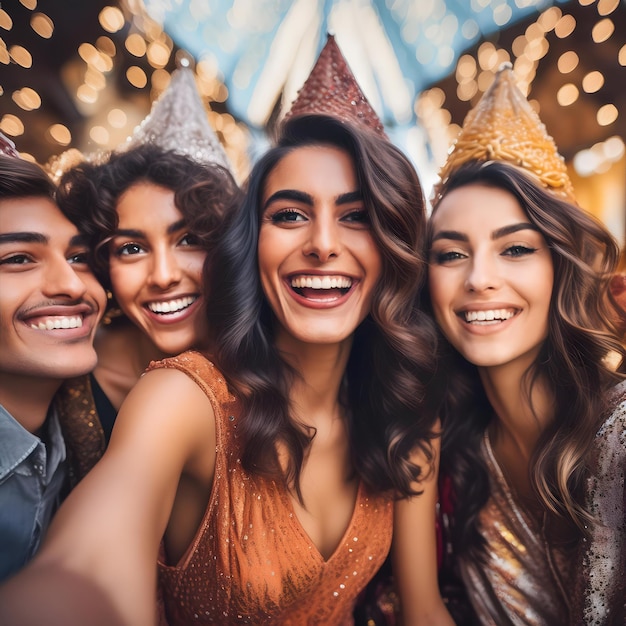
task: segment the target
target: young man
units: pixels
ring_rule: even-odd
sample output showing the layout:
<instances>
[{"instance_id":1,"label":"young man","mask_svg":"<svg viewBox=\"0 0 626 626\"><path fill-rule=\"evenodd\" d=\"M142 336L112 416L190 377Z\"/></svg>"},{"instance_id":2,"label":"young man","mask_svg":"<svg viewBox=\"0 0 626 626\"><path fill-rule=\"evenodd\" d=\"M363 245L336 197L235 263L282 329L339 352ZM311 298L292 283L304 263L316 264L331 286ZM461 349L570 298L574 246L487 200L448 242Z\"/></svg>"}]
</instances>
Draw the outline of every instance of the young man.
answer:
<instances>
[{"instance_id":1,"label":"young man","mask_svg":"<svg viewBox=\"0 0 626 626\"><path fill-rule=\"evenodd\" d=\"M54 185L39 166L16 157L0 136L0 581L16 571L33 556L68 485L68 452L54 399L64 379L89 372L96 364L93 338L106 301L105 293L87 265L87 248L77 229L61 212L54 201Z\"/></svg>"}]
</instances>

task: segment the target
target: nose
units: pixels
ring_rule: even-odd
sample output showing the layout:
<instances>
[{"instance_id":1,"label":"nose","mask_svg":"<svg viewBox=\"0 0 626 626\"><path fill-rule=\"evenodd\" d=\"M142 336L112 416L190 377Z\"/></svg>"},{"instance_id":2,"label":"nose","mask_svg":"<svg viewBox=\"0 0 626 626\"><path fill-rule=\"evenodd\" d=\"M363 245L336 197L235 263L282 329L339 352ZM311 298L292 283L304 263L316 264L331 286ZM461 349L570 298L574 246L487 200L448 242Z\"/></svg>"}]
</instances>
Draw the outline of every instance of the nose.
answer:
<instances>
[{"instance_id":1,"label":"nose","mask_svg":"<svg viewBox=\"0 0 626 626\"><path fill-rule=\"evenodd\" d=\"M71 264L63 256L49 264L43 291L48 297L66 297L73 300L78 300L82 298L87 290L87 286Z\"/></svg>"},{"instance_id":2,"label":"nose","mask_svg":"<svg viewBox=\"0 0 626 626\"><path fill-rule=\"evenodd\" d=\"M148 279L149 284L163 290L165 290L181 281L181 268L175 253L169 248L164 248L159 250L154 251Z\"/></svg>"},{"instance_id":3,"label":"nose","mask_svg":"<svg viewBox=\"0 0 626 626\"><path fill-rule=\"evenodd\" d=\"M309 229L309 236L304 246L303 253L307 256L312 256L316 258L321 262L326 262L330 259L339 255L341 248L341 242L340 229L339 225L334 217L330 215L321 215L312 220Z\"/></svg>"},{"instance_id":4,"label":"nose","mask_svg":"<svg viewBox=\"0 0 626 626\"><path fill-rule=\"evenodd\" d=\"M476 292L480 292L491 289L497 289L500 285L500 278L497 263L495 263L493 258L486 254L474 254L468 267L468 272L465 283L465 288L469 291Z\"/></svg>"}]
</instances>

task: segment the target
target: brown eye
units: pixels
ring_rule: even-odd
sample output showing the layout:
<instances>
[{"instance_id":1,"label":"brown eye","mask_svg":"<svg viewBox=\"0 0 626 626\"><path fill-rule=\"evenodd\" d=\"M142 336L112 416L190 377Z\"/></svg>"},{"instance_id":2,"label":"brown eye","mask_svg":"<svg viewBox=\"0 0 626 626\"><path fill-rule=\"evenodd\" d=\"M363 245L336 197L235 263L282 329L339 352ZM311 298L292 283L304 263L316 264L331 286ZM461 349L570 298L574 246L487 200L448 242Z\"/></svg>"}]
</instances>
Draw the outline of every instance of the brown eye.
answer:
<instances>
[{"instance_id":1,"label":"brown eye","mask_svg":"<svg viewBox=\"0 0 626 626\"><path fill-rule=\"evenodd\" d=\"M503 253L504 255L514 257L519 257L526 256L535 253L537 248L533 248L522 245L514 245L507 248Z\"/></svg>"},{"instance_id":2,"label":"brown eye","mask_svg":"<svg viewBox=\"0 0 626 626\"><path fill-rule=\"evenodd\" d=\"M143 247L136 243L130 242L122 245L115 250L115 255L119 257L139 254L145 251Z\"/></svg>"},{"instance_id":3,"label":"brown eye","mask_svg":"<svg viewBox=\"0 0 626 626\"><path fill-rule=\"evenodd\" d=\"M279 211L275 213L271 216L271 221L274 223L289 223L301 221L305 221L306 218L298 211L291 209L285 209Z\"/></svg>"}]
</instances>

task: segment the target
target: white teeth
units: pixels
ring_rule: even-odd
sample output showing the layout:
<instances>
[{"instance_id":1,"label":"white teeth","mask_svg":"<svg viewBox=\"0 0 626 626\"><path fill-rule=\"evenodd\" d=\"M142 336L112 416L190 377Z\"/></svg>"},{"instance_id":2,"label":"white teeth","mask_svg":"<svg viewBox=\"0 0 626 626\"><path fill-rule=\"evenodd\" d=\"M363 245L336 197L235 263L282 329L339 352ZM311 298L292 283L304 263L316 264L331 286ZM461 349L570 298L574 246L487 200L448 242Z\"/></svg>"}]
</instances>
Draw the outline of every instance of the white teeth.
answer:
<instances>
[{"instance_id":1,"label":"white teeth","mask_svg":"<svg viewBox=\"0 0 626 626\"><path fill-rule=\"evenodd\" d=\"M495 320L504 321L509 319L515 315L515 311L510 309L498 309L496 310L464 311L464 315L466 322L494 321Z\"/></svg>"},{"instance_id":2,"label":"white teeth","mask_svg":"<svg viewBox=\"0 0 626 626\"><path fill-rule=\"evenodd\" d=\"M61 329L78 328L83 326L83 320L81 316L73 316L71 317L57 317L49 318L36 324L31 324L31 328L38 330L48 330Z\"/></svg>"},{"instance_id":3,"label":"white teeth","mask_svg":"<svg viewBox=\"0 0 626 626\"><path fill-rule=\"evenodd\" d=\"M149 303L148 307L152 312L159 313L171 313L179 311L188 307L197 299L197 296L189 296L165 302L159 302Z\"/></svg>"},{"instance_id":4,"label":"white teeth","mask_svg":"<svg viewBox=\"0 0 626 626\"><path fill-rule=\"evenodd\" d=\"M341 289L346 289L352 287L352 281L350 278L343 276L299 276L291 279L291 286L294 288L307 288L325 290L338 288Z\"/></svg>"}]
</instances>

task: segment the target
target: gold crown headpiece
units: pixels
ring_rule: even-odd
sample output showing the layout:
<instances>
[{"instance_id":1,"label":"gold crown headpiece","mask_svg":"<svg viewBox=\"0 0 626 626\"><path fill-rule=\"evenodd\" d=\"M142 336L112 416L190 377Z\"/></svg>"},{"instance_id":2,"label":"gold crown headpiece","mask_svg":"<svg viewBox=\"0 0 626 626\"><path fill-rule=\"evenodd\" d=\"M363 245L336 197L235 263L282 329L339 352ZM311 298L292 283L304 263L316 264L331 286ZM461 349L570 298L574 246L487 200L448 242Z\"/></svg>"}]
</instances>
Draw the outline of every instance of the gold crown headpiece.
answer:
<instances>
[{"instance_id":1,"label":"gold crown headpiece","mask_svg":"<svg viewBox=\"0 0 626 626\"><path fill-rule=\"evenodd\" d=\"M492 84L474 108L467 114L461 131L439 175L440 182L435 190L437 197L441 186L449 178L450 174L468 161L502 161L510 163L528 172L540 181L541 185L572 202L576 203L574 192L563 157L559 154L553 138L548 134L544 124L515 83L511 63L505 63L499 69Z\"/></svg>"},{"instance_id":2,"label":"gold crown headpiece","mask_svg":"<svg viewBox=\"0 0 626 626\"><path fill-rule=\"evenodd\" d=\"M201 163L216 163L232 171L226 154L215 132L209 124L206 111L196 86L194 72L190 67L180 67L172 73L169 85L153 104L150 113L135 130L132 136L119 149L123 151L144 144L149 143L188 156Z\"/></svg>"},{"instance_id":3,"label":"gold crown headpiece","mask_svg":"<svg viewBox=\"0 0 626 626\"><path fill-rule=\"evenodd\" d=\"M383 138L387 138L382 123L364 95L332 35L328 35L327 41L314 67L285 116L285 119L296 116L316 113L330 115L346 121L365 126Z\"/></svg>"}]
</instances>

